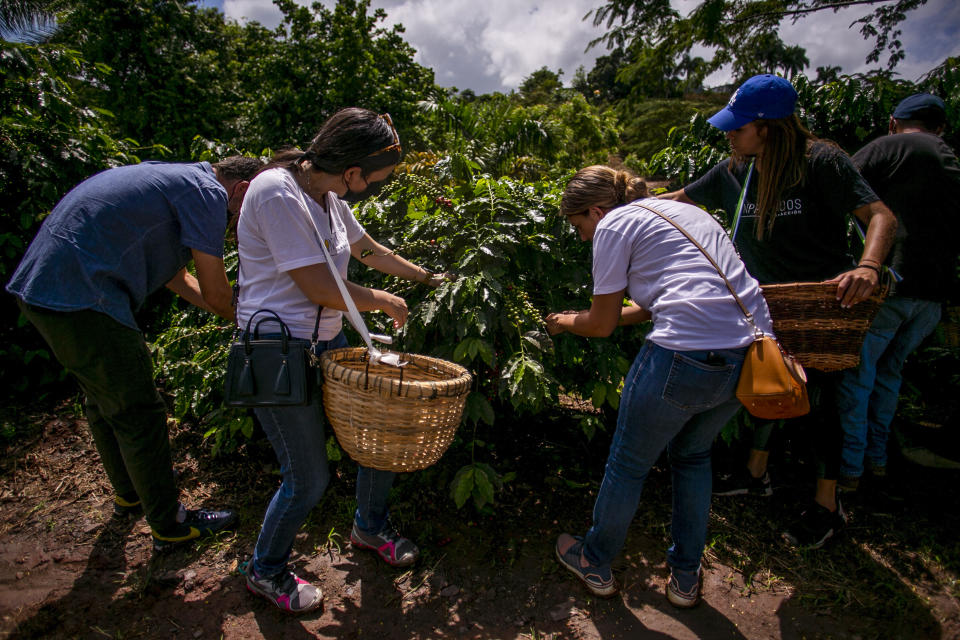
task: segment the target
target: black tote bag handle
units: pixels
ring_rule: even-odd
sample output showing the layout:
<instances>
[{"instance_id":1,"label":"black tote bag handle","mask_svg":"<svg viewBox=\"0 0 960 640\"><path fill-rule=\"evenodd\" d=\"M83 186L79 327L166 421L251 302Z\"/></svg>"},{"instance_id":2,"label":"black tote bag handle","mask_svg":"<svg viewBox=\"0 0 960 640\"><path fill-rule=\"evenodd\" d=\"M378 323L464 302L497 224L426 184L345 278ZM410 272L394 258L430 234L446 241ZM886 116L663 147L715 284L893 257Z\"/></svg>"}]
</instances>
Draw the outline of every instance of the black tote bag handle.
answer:
<instances>
[{"instance_id":1,"label":"black tote bag handle","mask_svg":"<svg viewBox=\"0 0 960 640\"><path fill-rule=\"evenodd\" d=\"M252 314L248 320L244 334L243 339L245 351L248 355L252 352L252 346L250 345L251 333L250 329L254 319L258 315L262 313L273 317L265 317L260 319L254 326L252 334L254 340L259 339L259 329L261 324L265 322L275 322L279 324L281 337L281 352L286 355L289 351L290 330L279 316L274 311L267 309L260 309Z\"/></svg>"}]
</instances>

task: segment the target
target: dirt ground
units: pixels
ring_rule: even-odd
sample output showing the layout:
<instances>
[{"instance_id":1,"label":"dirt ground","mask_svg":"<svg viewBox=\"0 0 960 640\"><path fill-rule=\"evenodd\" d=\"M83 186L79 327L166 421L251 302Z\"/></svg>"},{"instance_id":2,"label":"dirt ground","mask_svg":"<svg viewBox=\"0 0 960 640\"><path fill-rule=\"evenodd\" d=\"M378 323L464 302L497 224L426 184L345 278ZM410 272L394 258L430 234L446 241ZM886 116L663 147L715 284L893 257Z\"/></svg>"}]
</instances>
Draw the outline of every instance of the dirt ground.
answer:
<instances>
[{"instance_id":1,"label":"dirt ground","mask_svg":"<svg viewBox=\"0 0 960 640\"><path fill-rule=\"evenodd\" d=\"M337 462L331 488L295 541L294 563L302 576L323 586L324 610L296 618L245 592L241 568L253 547L264 508L279 480L267 444L256 441L229 455L212 458L197 426L172 426L171 438L185 504L237 509L241 518L238 530L164 555L153 556L146 522L112 520L112 496L85 423L68 402L55 410L9 410L4 419L35 427L8 442L0 466L0 638L270 638L482 638L486 639L775 638L960 638L960 544L957 482L960 471L924 468L900 457L890 464L899 492L882 500L848 498L851 523L838 541L821 551L799 552L782 545L778 527L795 508L803 491L805 467L792 459L788 440L774 457L775 497L715 499L705 563L704 600L695 610L676 610L664 598L669 517L669 473L658 467L651 475L623 555L613 566L622 591L610 601L593 598L553 560L553 541L562 530L581 534L588 526L592 502L602 471L606 444L601 436L587 444L542 436L516 437L516 447L500 447L496 468L516 470L489 516L455 508L446 488L460 461L445 461L426 471L398 478L392 508L403 532L418 541L423 557L413 570L390 569L368 552L353 551L345 540L351 518L352 462ZM573 456L591 461L581 466L565 463Z\"/></svg>"}]
</instances>

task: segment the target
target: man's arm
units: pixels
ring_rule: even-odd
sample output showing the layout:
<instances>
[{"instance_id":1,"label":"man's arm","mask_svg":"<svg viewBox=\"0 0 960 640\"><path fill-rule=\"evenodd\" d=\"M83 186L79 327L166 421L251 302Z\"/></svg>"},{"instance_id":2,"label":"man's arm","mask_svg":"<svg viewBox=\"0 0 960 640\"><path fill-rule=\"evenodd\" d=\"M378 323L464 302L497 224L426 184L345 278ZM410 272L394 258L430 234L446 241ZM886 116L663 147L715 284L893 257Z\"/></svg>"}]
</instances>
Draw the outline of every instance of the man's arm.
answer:
<instances>
[{"instance_id":1,"label":"man's arm","mask_svg":"<svg viewBox=\"0 0 960 640\"><path fill-rule=\"evenodd\" d=\"M184 268L179 271L165 286L180 297L186 300L191 304L212 312L212 310L203 300L198 281Z\"/></svg>"},{"instance_id":2,"label":"man's arm","mask_svg":"<svg viewBox=\"0 0 960 640\"><path fill-rule=\"evenodd\" d=\"M166 284L169 289L192 304L232 321L234 319L233 292L226 275L223 259L196 250L192 250L197 276L195 277L183 269Z\"/></svg>"}]
</instances>

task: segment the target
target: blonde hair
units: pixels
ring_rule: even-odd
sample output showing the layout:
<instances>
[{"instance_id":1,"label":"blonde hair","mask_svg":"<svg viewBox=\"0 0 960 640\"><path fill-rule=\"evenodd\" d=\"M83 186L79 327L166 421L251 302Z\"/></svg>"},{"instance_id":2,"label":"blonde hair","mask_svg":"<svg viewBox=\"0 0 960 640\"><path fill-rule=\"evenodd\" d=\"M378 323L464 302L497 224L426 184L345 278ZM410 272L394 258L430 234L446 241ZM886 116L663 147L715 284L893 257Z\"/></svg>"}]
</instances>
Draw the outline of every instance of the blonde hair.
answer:
<instances>
[{"instance_id":1,"label":"blonde hair","mask_svg":"<svg viewBox=\"0 0 960 640\"><path fill-rule=\"evenodd\" d=\"M567 184L562 197L560 208L561 213L568 216L583 213L592 206L608 209L648 196L647 185L643 180L628 170L620 170L604 165L594 165L579 170Z\"/></svg>"}]
</instances>

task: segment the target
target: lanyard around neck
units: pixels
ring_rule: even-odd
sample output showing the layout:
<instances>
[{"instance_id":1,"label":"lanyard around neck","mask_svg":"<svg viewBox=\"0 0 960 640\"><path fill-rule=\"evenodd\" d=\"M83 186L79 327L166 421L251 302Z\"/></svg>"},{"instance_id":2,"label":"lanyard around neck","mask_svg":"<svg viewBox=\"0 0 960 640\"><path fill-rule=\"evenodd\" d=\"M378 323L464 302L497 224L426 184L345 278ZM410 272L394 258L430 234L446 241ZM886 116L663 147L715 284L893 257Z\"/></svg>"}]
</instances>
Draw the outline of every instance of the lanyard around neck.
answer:
<instances>
[{"instance_id":1,"label":"lanyard around neck","mask_svg":"<svg viewBox=\"0 0 960 640\"><path fill-rule=\"evenodd\" d=\"M739 228L742 211L753 170L755 161L755 158L751 158L746 177L742 188L740 194L730 233L731 240L735 240Z\"/></svg>"}]
</instances>

